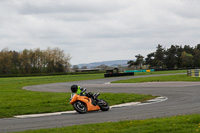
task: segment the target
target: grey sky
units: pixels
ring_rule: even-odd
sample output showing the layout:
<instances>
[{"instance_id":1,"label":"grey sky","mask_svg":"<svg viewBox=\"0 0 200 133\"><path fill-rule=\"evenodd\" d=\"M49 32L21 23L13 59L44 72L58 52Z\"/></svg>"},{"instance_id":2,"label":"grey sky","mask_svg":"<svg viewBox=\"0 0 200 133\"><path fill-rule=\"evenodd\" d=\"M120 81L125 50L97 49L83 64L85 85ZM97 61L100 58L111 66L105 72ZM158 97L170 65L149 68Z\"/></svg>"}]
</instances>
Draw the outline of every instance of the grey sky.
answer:
<instances>
[{"instance_id":1,"label":"grey sky","mask_svg":"<svg viewBox=\"0 0 200 133\"><path fill-rule=\"evenodd\" d=\"M173 44L194 46L200 42L200 0L116 0L55 0L0 0L0 50L4 48L8 48L12 50L20 51L26 48L31 49L39 48L44 49L48 47L58 47L71 55L71 64L77 64L110 60L129 59L133 59L135 55L140 54L144 56L156 50L156 46L160 44L168 48Z\"/></svg>"}]
</instances>

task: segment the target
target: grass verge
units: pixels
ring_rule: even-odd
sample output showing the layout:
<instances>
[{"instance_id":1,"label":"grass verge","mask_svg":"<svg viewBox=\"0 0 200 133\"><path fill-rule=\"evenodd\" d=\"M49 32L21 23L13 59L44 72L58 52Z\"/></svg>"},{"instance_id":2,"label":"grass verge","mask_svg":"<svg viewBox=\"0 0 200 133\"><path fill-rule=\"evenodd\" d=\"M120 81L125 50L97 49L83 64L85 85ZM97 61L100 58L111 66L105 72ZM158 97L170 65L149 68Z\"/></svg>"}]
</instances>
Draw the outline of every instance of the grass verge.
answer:
<instances>
[{"instance_id":1,"label":"grass verge","mask_svg":"<svg viewBox=\"0 0 200 133\"><path fill-rule=\"evenodd\" d=\"M55 76L33 77L29 77L7 78L0 78L0 118L11 117L15 115L31 114L40 113L54 112L61 111L73 110L72 106L69 103L70 93L63 93L41 92L33 92L20 89L24 86L49 83L64 82L83 80L96 79L103 78L103 74L87 74L85 75L71 75ZM154 98L153 96L149 96L136 94L111 94L107 93L103 94L103 92L100 96L100 98L104 99L111 105L129 102L134 101L140 101ZM116 99L116 96L121 98ZM68 89L70 88L65 88Z\"/></svg>"},{"instance_id":2,"label":"grass verge","mask_svg":"<svg viewBox=\"0 0 200 133\"><path fill-rule=\"evenodd\" d=\"M95 133L145 133L195 133L200 132L200 114L192 114L194 115L176 116L172 117L158 118L143 120L122 121L120 122L108 122L96 124L90 124L73 126L60 128L46 129L27 131L18 133Z\"/></svg>"},{"instance_id":3,"label":"grass verge","mask_svg":"<svg viewBox=\"0 0 200 133\"><path fill-rule=\"evenodd\" d=\"M61 111L72 110L72 106L68 104L68 100L70 96L70 93L61 93L39 92L33 92L20 89L25 86L40 84L52 83L63 82L78 81L83 80L100 79L104 78L104 74L81 74L79 75L69 75L49 76L27 77L18 77L4 78L0 78L0 118L11 117L15 115L31 114L36 113L41 113L54 112ZM153 98L152 96L147 96L141 95L140 99L139 97L134 94L122 94L123 98L122 96L117 102L115 98L116 95L122 95L120 94L110 94L106 93L108 94L101 94L101 97L104 99L111 105L134 101L141 101ZM144 75L159 74L178 73L187 72L184 70L178 71L162 71L147 73L137 73L134 75ZM132 99L134 97L137 99ZM68 89L70 88L65 88Z\"/></svg>"},{"instance_id":4,"label":"grass verge","mask_svg":"<svg viewBox=\"0 0 200 133\"><path fill-rule=\"evenodd\" d=\"M185 74L180 74L182 75L171 75L161 76L151 77L137 78L125 80L121 80L112 82L113 83L135 83L150 82L158 82L173 81L186 81L195 82L200 81L200 78L198 77L189 77Z\"/></svg>"}]
</instances>

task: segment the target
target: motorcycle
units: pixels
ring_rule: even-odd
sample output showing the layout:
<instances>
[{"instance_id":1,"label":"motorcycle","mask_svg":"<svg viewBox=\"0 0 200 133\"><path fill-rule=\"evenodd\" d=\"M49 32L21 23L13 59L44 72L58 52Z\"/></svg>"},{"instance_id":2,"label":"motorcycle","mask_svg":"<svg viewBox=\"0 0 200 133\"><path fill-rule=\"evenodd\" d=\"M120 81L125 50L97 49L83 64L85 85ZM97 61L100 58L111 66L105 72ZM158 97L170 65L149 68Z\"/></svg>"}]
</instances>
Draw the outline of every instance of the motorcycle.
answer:
<instances>
[{"instance_id":1,"label":"motorcycle","mask_svg":"<svg viewBox=\"0 0 200 133\"><path fill-rule=\"evenodd\" d=\"M77 112L81 114L86 113L89 111L95 111L99 110L104 111L108 111L109 109L109 105L106 101L102 99L98 99L99 93L92 94L91 92L87 93L86 92L85 93L86 89L82 91L80 95L78 95L74 93L71 94L70 103Z\"/></svg>"}]
</instances>

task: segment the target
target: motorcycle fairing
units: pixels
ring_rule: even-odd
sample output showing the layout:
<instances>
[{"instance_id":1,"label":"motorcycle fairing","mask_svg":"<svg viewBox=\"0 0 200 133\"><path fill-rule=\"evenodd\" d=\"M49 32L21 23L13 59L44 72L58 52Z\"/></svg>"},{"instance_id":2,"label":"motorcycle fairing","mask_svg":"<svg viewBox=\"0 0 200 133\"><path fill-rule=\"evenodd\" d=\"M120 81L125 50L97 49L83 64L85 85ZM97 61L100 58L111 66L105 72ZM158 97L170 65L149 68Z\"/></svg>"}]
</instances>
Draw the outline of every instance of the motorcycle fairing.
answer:
<instances>
[{"instance_id":1,"label":"motorcycle fairing","mask_svg":"<svg viewBox=\"0 0 200 133\"><path fill-rule=\"evenodd\" d=\"M92 100L86 96L81 96L76 94L74 95L73 96L73 97L70 102L70 104L72 104L77 101L81 101L85 103L87 107L87 111L101 110L100 109L100 108L97 104L95 107L92 103Z\"/></svg>"}]
</instances>

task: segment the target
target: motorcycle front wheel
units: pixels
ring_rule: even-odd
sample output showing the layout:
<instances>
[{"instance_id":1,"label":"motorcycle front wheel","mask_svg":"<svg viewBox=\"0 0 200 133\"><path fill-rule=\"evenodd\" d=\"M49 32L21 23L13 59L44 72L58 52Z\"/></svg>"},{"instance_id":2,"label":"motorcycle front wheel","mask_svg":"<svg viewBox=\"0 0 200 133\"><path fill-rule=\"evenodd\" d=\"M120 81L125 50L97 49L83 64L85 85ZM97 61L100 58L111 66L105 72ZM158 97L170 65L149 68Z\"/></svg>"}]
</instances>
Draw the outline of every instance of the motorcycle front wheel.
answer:
<instances>
[{"instance_id":1,"label":"motorcycle front wheel","mask_svg":"<svg viewBox=\"0 0 200 133\"><path fill-rule=\"evenodd\" d=\"M99 99L98 102L98 104L101 110L104 111L108 111L109 109L109 105L105 100L101 99Z\"/></svg>"},{"instance_id":2,"label":"motorcycle front wheel","mask_svg":"<svg viewBox=\"0 0 200 133\"><path fill-rule=\"evenodd\" d=\"M87 112L87 108L85 104L83 102L79 101L78 101L73 104L73 108L79 113L82 114Z\"/></svg>"}]
</instances>

